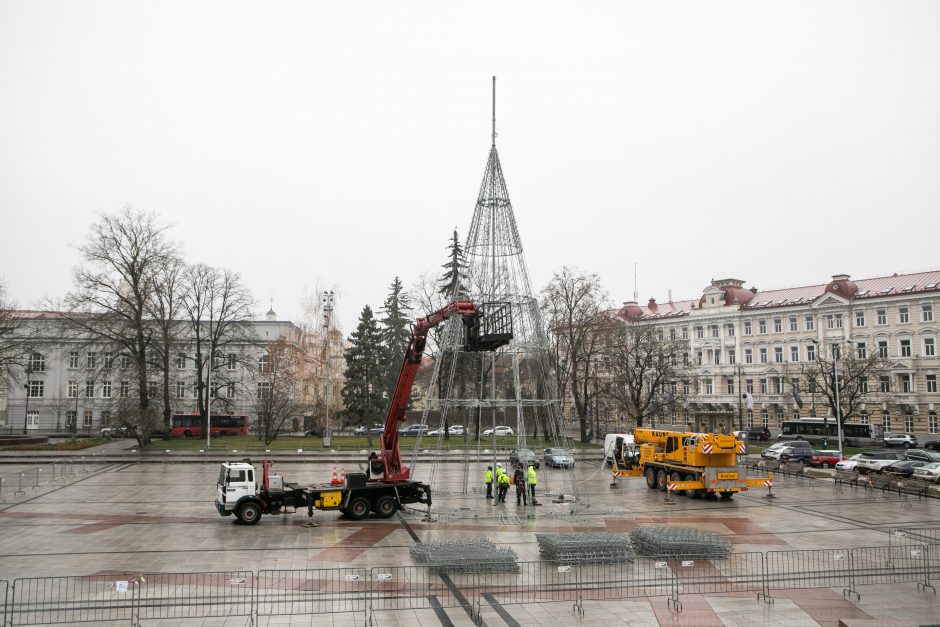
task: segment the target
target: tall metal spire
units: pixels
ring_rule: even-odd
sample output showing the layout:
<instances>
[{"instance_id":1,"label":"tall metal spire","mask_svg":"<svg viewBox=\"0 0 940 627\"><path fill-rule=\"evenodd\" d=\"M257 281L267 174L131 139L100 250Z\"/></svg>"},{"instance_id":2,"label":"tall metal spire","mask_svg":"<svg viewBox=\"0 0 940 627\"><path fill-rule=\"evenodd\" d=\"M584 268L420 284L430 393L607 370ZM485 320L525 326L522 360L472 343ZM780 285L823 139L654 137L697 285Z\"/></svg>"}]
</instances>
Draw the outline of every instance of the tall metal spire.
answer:
<instances>
[{"instance_id":1,"label":"tall metal spire","mask_svg":"<svg viewBox=\"0 0 940 627\"><path fill-rule=\"evenodd\" d=\"M492 78L492 146L495 147L496 133L496 78L494 75Z\"/></svg>"}]
</instances>

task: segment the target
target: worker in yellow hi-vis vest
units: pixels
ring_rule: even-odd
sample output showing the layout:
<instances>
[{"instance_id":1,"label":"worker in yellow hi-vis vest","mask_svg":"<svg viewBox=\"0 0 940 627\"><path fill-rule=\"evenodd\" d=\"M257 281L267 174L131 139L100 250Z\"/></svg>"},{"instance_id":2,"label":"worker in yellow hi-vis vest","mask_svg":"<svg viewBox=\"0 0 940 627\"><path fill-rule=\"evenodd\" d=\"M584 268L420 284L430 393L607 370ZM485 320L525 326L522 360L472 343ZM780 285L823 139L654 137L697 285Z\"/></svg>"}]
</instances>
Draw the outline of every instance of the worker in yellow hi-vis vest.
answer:
<instances>
[{"instance_id":1,"label":"worker in yellow hi-vis vest","mask_svg":"<svg viewBox=\"0 0 940 627\"><path fill-rule=\"evenodd\" d=\"M485 499L492 499L493 497L492 489L493 485L493 473L492 466L487 466L485 473L485 486L486 490Z\"/></svg>"},{"instance_id":2,"label":"worker in yellow hi-vis vest","mask_svg":"<svg viewBox=\"0 0 940 627\"><path fill-rule=\"evenodd\" d=\"M529 487L530 499L532 505L537 505L535 494L536 487L537 483L537 474L532 464L530 464L527 469L527 482Z\"/></svg>"}]
</instances>

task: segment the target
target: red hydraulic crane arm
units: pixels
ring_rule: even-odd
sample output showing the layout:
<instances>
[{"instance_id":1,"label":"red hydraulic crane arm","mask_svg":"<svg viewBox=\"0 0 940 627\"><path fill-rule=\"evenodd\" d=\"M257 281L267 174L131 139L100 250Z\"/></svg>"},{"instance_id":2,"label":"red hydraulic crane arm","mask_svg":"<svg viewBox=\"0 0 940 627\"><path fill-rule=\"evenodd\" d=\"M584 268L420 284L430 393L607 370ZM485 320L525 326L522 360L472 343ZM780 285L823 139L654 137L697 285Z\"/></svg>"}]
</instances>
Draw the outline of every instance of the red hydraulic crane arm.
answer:
<instances>
[{"instance_id":1,"label":"red hydraulic crane arm","mask_svg":"<svg viewBox=\"0 0 940 627\"><path fill-rule=\"evenodd\" d=\"M404 421L407 407L413 385L422 359L428 332L443 321L455 315L465 316L477 314L477 309L472 301L453 301L443 308L424 317L417 318L404 359L388 411L383 435L381 455L384 467L386 481L409 480L410 470L402 467L399 445L399 424Z\"/></svg>"}]
</instances>

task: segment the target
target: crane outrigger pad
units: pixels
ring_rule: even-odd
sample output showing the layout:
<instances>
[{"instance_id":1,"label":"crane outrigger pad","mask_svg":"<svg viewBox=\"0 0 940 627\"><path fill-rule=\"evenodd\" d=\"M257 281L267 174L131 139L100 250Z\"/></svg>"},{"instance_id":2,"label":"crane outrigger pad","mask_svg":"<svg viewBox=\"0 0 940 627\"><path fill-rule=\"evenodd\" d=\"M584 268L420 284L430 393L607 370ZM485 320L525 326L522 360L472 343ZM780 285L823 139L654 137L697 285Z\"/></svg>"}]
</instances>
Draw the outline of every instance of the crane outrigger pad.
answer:
<instances>
[{"instance_id":1,"label":"crane outrigger pad","mask_svg":"<svg viewBox=\"0 0 940 627\"><path fill-rule=\"evenodd\" d=\"M513 337L512 316L511 305L507 302L482 303L479 307L476 314L464 317L463 322L466 328L466 339L464 350L470 352L494 351L510 342Z\"/></svg>"}]
</instances>

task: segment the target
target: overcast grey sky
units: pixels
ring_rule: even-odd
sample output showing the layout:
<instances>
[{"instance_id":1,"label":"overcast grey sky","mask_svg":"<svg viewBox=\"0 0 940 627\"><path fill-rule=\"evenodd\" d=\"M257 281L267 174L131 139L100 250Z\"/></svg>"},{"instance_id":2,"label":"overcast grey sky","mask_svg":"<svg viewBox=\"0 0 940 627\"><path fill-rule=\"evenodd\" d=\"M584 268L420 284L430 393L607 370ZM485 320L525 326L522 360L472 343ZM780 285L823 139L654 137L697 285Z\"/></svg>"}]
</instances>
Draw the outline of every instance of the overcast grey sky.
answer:
<instances>
[{"instance_id":1,"label":"overcast grey sky","mask_svg":"<svg viewBox=\"0 0 940 627\"><path fill-rule=\"evenodd\" d=\"M465 238L490 144L490 76L498 75L498 147L536 290L564 263L599 273L616 303L633 297L633 261L638 262L640 299L697 296L712 278L735 276L763 289L821 282L841 271L858 278L938 267L940 170L940 3L936 2L414 2L48 2L1 0L0 7L0 274L21 307L67 292L80 243L98 212L115 212L126 204L160 213L184 244L187 259L239 270L265 310L271 296L280 318L298 319L303 291L317 285L339 285L338 318L349 333L364 303L379 307L396 273L409 285L424 271L438 271L453 227Z\"/></svg>"}]
</instances>

